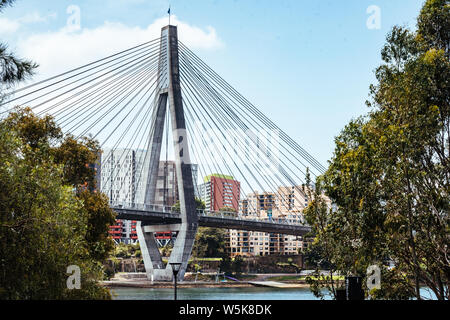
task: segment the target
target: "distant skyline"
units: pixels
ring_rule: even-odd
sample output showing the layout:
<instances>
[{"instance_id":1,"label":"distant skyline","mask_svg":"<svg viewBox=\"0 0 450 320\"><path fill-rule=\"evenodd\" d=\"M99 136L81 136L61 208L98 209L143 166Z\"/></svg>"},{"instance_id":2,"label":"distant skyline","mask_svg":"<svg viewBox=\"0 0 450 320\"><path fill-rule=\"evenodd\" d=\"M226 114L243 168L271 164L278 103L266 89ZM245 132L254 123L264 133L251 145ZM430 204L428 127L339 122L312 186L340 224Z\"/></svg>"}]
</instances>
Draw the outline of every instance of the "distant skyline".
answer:
<instances>
[{"instance_id":1,"label":"distant skyline","mask_svg":"<svg viewBox=\"0 0 450 320\"><path fill-rule=\"evenodd\" d=\"M387 34L395 24L415 28L416 19L425 0L406 0L286 1L236 1L127 0L29 1L18 0L13 7L5 9L0 15L0 36L19 56L35 60L41 66L33 81L45 78L121 50L158 37L161 27L168 23L167 9L171 6L171 23L179 27L180 38L210 66L325 166L334 149L334 138L350 120L370 112L365 105L371 83L375 83L374 70L382 62L380 53Z\"/></svg>"}]
</instances>

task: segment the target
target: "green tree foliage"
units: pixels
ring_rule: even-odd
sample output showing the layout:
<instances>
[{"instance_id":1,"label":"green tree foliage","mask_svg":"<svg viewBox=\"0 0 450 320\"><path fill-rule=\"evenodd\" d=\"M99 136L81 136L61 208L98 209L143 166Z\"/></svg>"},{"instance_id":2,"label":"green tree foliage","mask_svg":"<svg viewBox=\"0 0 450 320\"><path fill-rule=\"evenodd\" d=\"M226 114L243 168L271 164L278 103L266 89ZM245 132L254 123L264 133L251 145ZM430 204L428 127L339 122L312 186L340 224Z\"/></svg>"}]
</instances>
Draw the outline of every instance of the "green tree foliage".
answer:
<instances>
[{"instance_id":1,"label":"green tree foliage","mask_svg":"<svg viewBox=\"0 0 450 320\"><path fill-rule=\"evenodd\" d=\"M91 168L88 174L85 159L96 159L98 152L93 141L83 140L75 143L72 137L64 137L51 117L38 118L28 109L19 109L0 122L0 299L101 299L110 298L108 290L98 285L97 281L103 278L102 264L113 247L113 243L108 234L109 227L114 221L114 212L109 208L107 198L88 186L95 181L95 171ZM68 290L66 284L67 276L66 271L69 265L78 265L81 270L81 290ZM75 157L64 156L68 152Z\"/></svg>"},{"instance_id":2,"label":"green tree foliage","mask_svg":"<svg viewBox=\"0 0 450 320\"><path fill-rule=\"evenodd\" d=\"M394 27L387 37L387 42L382 51L383 64L376 70L378 84L371 86L371 101L367 103L372 110L368 116L352 121L336 139L336 148L328 170L317 182L318 189L323 189L337 207L334 211L318 201L313 201L307 211L308 220L316 233L315 245L320 247L325 258L343 275L365 275L366 268L372 264L378 264L382 269L382 289L370 293L372 298L405 299L412 297L420 298L419 286L427 285L439 299L449 299L450 264L448 258L449 239L450 179L449 143L450 133L450 94L449 31L450 25L448 0L430 0L425 3L418 20L418 30L413 32L401 27ZM388 268L383 264L390 259L395 262L395 269ZM320 198L320 193L316 192L315 199Z\"/></svg>"},{"instance_id":3,"label":"green tree foliage","mask_svg":"<svg viewBox=\"0 0 450 320\"><path fill-rule=\"evenodd\" d=\"M163 257L170 257L171 254L173 249L173 245L171 244L169 244L165 246L160 249L161 255Z\"/></svg>"},{"instance_id":4,"label":"green tree foliage","mask_svg":"<svg viewBox=\"0 0 450 320\"><path fill-rule=\"evenodd\" d=\"M419 17L417 26L419 31L417 35L419 42L422 42L425 48L434 48L440 50L444 50L448 55L450 42L450 24L447 22L450 21L450 13L448 0L435 0L431 1L427 1L422 9Z\"/></svg>"},{"instance_id":5,"label":"green tree foliage","mask_svg":"<svg viewBox=\"0 0 450 320\"><path fill-rule=\"evenodd\" d=\"M232 265L232 269L234 273L234 274L239 275L243 272L244 264L244 260L242 256L239 255L235 257Z\"/></svg>"},{"instance_id":6,"label":"green tree foliage","mask_svg":"<svg viewBox=\"0 0 450 320\"><path fill-rule=\"evenodd\" d=\"M109 232L110 226L115 223L115 213L110 209L108 197L101 193L91 192L87 190L79 191L78 198L83 201L84 207L88 212L87 231L85 236L90 254L96 261L105 261L114 247L114 243L110 237Z\"/></svg>"},{"instance_id":7,"label":"green tree foliage","mask_svg":"<svg viewBox=\"0 0 450 320\"><path fill-rule=\"evenodd\" d=\"M332 213L331 209L327 204L322 191L321 181L319 178L314 188L311 185L309 171L308 172L304 190L311 201L309 205L304 212L305 217L315 234L315 239L306 251L306 257L308 265L314 266L315 270L311 277L307 279L311 290L316 296L323 299L322 288L326 288L335 298L337 294L336 290L339 289L339 283L335 281L333 275L344 269L347 262L351 260L353 254L348 249L345 244L349 242L346 236L350 233L341 226L345 223ZM327 269L331 275L328 276L322 275L322 269Z\"/></svg>"},{"instance_id":8,"label":"green tree foliage","mask_svg":"<svg viewBox=\"0 0 450 320\"><path fill-rule=\"evenodd\" d=\"M78 141L70 136L64 136L61 130L50 116L40 118L34 115L30 109L18 109L0 122L0 299L110 299L109 291L97 284L103 277L102 263L113 247L113 242L108 236L109 225L114 222L114 212L109 208L107 198L95 191L95 173L91 165L95 163L99 155L99 148L96 142L88 138ZM6 88L10 87L32 75L37 65L30 61L19 59L7 50L6 44L0 43L0 101ZM77 265L81 270L81 290L68 290L66 282L68 277L66 270L69 265ZM0 11L13 4L14 0L0 0Z\"/></svg>"},{"instance_id":9,"label":"green tree foliage","mask_svg":"<svg viewBox=\"0 0 450 320\"><path fill-rule=\"evenodd\" d=\"M226 237L227 231L223 229L200 227L197 233L196 238L193 249L193 256L200 258L216 258L223 257L226 253Z\"/></svg>"},{"instance_id":10,"label":"green tree foliage","mask_svg":"<svg viewBox=\"0 0 450 320\"><path fill-rule=\"evenodd\" d=\"M232 266L233 268L233 264L231 259L229 255L224 255L221 260L219 267L221 271L225 273L227 275L231 275L233 271Z\"/></svg>"},{"instance_id":11,"label":"green tree foliage","mask_svg":"<svg viewBox=\"0 0 450 320\"><path fill-rule=\"evenodd\" d=\"M238 275L242 274L242 273L244 269L245 262L242 256L237 256L233 259L231 259L229 255L225 254L222 258L219 267L221 272L224 272L227 276Z\"/></svg>"},{"instance_id":12,"label":"green tree foliage","mask_svg":"<svg viewBox=\"0 0 450 320\"><path fill-rule=\"evenodd\" d=\"M139 244L131 244L119 243L119 244L115 246L113 251L112 253L114 258L124 258L126 259L134 257L140 257L140 248Z\"/></svg>"},{"instance_id":13,"label":"green tree foliage","mask_svg":"<svg viewBox=\"0 0 450 320\"><path fill-rule=\"evenodd\" d=\"M92 168L88 164L93 164L97 163L100 157L101 151L97 141L85 137L78 141L71 135L67 135L61 143L60 147L54 150L54 157L56 162L63 164L65 182L72 185L78 186L78 188L87 188L90 190L96 189L95 175L91 174L93 173Z\"/></svg>"}]
</instances>

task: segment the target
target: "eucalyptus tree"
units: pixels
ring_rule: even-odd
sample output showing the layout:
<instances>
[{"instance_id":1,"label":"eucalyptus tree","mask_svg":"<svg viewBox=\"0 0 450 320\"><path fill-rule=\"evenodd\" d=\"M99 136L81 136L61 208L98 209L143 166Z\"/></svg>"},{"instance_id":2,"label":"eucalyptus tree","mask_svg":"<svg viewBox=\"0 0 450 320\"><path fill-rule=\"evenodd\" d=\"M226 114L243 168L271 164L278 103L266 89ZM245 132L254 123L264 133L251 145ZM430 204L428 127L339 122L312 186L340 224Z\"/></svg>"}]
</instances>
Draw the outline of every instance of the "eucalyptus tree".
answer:
<instances>
[{"instance_id":1,"label":"eucalyptus tree","mask_svg":"<svg viewBox=\"0 0 450 320\"><path fill-rule=\"evenodd\" d=\"M319 202L312 202L307 214L315 232L317 245L325 247L327 242L333 241L335 249L328 250L328 260L343 274L365 275L366 268L372 264L378 264L382 269L382 289L370 292L371 298L404 299L415 297L421 300L420 287L424 285L431 289L438 299L449 299L450 262L449 257L450 167L450 82L449 44L450 38L450 5L448 0L428 0L424 5L418 18L418 28L414 32L402 27L394 27L387 37L387 41L381 52L383 63L376 71L377 84L370 87L371 100L366 103L371 109L367 116L352 121L336 139L336 148L328 170L319 180L319 184L336 206L336 210L322 210ZM396 267L390 268L385 265L386 260L393 260ZM325 226L317 227L319 221L326 221Z\"/></svg>"}]
</instances>

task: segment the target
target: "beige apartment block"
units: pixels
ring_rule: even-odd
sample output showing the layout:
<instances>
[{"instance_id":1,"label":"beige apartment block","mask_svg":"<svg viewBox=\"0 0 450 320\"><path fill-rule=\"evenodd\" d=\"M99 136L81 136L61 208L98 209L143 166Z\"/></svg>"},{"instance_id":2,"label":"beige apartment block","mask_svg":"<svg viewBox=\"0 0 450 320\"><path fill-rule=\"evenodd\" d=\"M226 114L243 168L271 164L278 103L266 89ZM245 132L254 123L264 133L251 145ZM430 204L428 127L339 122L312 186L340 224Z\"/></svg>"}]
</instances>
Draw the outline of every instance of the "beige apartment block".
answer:
<instances>
[{"instance_id":1,"label":"beige apartment block","mask_svg":"<svg viewBox=\"0 0 450 320\"><path fill-rule=\"evenodd\" d=\"M255 192L240 201L239 208L240 215L246 218L261 221L272 221L284 223L301 224L306 224L303 213L303 210L309 205L308 190L302 186L284 186L278 188L277 192ZM239 230L229 230L228 248L232 257L239 255L244 256L287 255L293 255L303 251L308 247L310 240L295 236L287 235L272 234ZM331 203L330 199L323 196L330 209Z\"/></svg>"}]
</instances>

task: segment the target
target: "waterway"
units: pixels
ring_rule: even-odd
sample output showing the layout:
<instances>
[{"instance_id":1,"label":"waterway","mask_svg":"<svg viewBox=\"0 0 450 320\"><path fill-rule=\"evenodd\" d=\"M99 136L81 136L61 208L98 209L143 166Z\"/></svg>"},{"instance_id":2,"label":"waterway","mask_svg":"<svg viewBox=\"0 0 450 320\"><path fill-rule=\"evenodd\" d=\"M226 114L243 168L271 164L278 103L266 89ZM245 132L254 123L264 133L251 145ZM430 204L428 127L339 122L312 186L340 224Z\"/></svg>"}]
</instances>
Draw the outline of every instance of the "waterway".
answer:
<instances>
[{"instance_id":1,"label":"waterway","mask_svg":"<svg viewBox=\"0 0 450 320\"><path fill-rule=\"evenodd\" d=\"M238 288L221 287L217 288L179 288L177 292L179 300L318 300L310 291L308 288L284 289L253 287ZM167 288L116 288L112 290L114 300L173 300L173 289ZM433 295L429 294L424 288L422 291L423 296L433 299ZM325 300L330 300L330 297L326 297Z\"/></svg>"},{"instance_id":2,"label":"waterway","mask_svg":"<svg viewBox=\"0 0 450 320\"><path fill-rule=\"evenodd\" d=\"M179 288L177 291L178 299L183 300L317 300L308 288L290 289L282 289L255 287L238 288L222 287L217 288ZM173 300L173 289L167 288L114 288L112 291L115 300Z\"/></svg>"}]
</instances>

